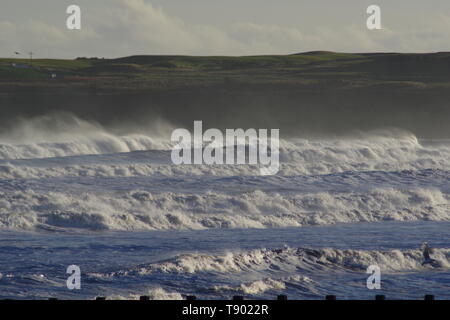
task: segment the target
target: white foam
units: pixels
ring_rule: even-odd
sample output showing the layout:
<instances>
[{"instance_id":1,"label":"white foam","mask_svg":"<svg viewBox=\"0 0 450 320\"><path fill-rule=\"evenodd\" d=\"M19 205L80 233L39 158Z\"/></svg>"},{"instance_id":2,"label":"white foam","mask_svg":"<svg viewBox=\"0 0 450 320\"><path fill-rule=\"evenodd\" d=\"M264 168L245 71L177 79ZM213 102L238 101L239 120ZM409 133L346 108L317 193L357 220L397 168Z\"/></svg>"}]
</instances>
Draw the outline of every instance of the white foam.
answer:
<instances>
[{"instance_id":1,"label":"white foam","mask_svg":"<svg viewBox=\"0 0 450 320\"><path fill-rule=\"evenodd\" d=\"M237 292L245 294L254 295L260 294L269 291L282 291L286 289L286 285L294 283L297 285L304 283L309 285L314 282L308 277L299 275L284 277L280 279L265 278L263 279L247 282L241 284L237 287L227 286L229 285L218 286L214 286L213 291L224 293L229 292Z\"/></svg>"},{"instance_id":2,"label":"white foam","mask_svg":"<svg viewBox=\"0 0 450 320\"><path fill-rule=\"evenodd\" d=\"M156 272L175 273L198 273L205 272L228 273L255 272L285 272L289 274L295 273L297 274L303 271L326 272L344 270L350 270L365 272L368 266L377 264L384 273L407 272L427 270L428 266L422 266L423 259L421 250L388 250L384 251L376 250L369 251L364 250L314 249L283 248L278 250L260 249L241 252L229 252L217 256L197 253L184 254L171 259L130 270L126 273L138 272L140 274L147 274ZM274 288L282 289L283 283L300 280L306 282L312 281L307 276L298 278L288 278L276 280L263 280L244 284L238 289L255 293ZM450 249L434 249L433 258L437 260L441 269L450 269ZM224 290L224 286L215 288Z\"/></svg>"},{"instance_id":3,"label":"white foam","mask_svg":"<svg viewBox=\"0 0 450 320\"><path fill-rule=\"evenodd\" d=\"M156 150L170 148L169 139L160 138L167 136L170 131L170 125L161 121L150 124L148 130L152 133L146 134L137 134L131 130L126 134L120 134L109 131L97 123L84 120L67 113L57 113L26 119L16 119L16 124L0 136L0 159L27 159L70 156L77 155L98 154L128 152L138 150Z\"/></svg>"},{"instance_id":4,"label":"white foam","mask_svg":"<svg viewBox=\"0 0 450 320\"><path fill-rule=\"evenodd\" d=\"M372 134L354 138L330 139L297 139L281 140L280 146L281 176L330 174L348 171L390 171L436 169L447 170L450 166L450 144L422 145L414 135L408 134L393 136ZM219 176L242 175L259 175L259 167L254 165L172 165L169 152L166 156L165 164L152 163L152 154L148 153L148 163L143 162L141 154L138 162L131 156L127 159L127 163L118 163L114 160L119 157L112 155L110 159L100 158L99 163L60 165L55 166L54 160L45 165L41 160L38 165L28 161L25 165L13 161L1 164L0 178L29 178L71 176L103 176L164 175L168 176L185 175L215 175ZM84 155L111 154L147 150L170 150L172 145L165 135L149 135L139 134L120 136L103 131L89 132L82 136L65 137L63 142L37 142L22 144L9 144L0 142L0 159L27 159Z\"/></svg>"},{"instance_id":5,"label":"white foam","mask_svg":"<svg viewBox=\"0 0 450 320\"><path fill-rule=\"evenodd\" d=\"M104 133L96 133L91 137L75 137L67 141L51 143L15 144L0 143L0 159L31 159L40 158L61 157L79 155L101 154L120 153L141 150L165 150L170 148L170 143L140 134L129 135L125 136L120 136Z\"/></svg>"},{"instance_id":6,"label":"white foam","mask_svg":"<svg viewBox=\"0 0 450 320\"><path fill-rule=\"evenodd\" d=\"M391 188L376 188L367 193L345 192L333 194L326 192L294 194L257 191L235 194L209 192L197 195L168 192L156 193L139 190L122 193L112 193L76 192L72 189L67 192L41 192L31 189L8 192L0 192L0 228L12 229L59 228L68 229L73 228L91 230L157 230L223 228L260 228L331 224L338 223L371 222L387 220L404 221L423 220L450 221L449 196L436 189L424 189L398 190Z\"/></svg>"}]
</instances>

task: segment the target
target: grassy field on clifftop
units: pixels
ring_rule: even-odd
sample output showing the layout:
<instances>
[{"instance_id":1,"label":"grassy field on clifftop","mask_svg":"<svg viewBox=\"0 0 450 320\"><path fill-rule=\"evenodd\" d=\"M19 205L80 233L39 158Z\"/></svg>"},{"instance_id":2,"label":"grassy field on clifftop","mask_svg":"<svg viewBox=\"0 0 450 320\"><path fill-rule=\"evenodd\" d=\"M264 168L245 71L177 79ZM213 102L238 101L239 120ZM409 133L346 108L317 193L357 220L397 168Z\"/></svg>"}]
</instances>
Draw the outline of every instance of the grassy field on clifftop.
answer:
<instances>
[{"instance_id":1,"label":"grassy field on clifftop","mask_svg":"<svg viewBox=\"0 0 450 320\"><path fill-rule=\"evenodd\" d=\"M133 56L115 59L79 58L74 60L40 59L33 60L32 66L29 59L0 59L0 86L15 86L59 87L68 85L93 88L114 88L126 90L177 88L183 87L217 85L222 83L251 84L282 84L298 86L334 85L355 87L394 83L392 84L418 87L428 85L447 85L450 81L450 53L414 54L381 53L375 54L349 54L318 51L298 54L279 56L272 55L262 56L227 57L216 56L212 57L177 56ZM52 74L57 75L52 80Z\"/></svg>"}]
</instances>

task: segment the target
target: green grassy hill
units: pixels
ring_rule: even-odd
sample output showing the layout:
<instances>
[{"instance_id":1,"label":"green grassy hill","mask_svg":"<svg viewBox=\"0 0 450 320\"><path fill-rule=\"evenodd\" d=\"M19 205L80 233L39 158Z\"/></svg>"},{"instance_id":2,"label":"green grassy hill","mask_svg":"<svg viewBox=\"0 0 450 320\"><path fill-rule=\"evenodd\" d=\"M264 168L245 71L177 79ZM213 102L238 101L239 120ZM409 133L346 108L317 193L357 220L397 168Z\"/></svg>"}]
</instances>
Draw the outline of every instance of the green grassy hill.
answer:
<instances>
[{"instance_id":1,"label":"green grassy hill","mask_svg":"<svg viewBox=\"0 0 450 320\"><path fill-rule=\"evenodd\" d=\"M358 85L363 86L394 82L398 84L421 86L419 85L444 84L450 82L450 53L414 54L381 53L375 54L352 54L319 51L284 56L206 57L182 56L133 56L115 59L78 58L74 60L34 59L31 67L29 59L0 59L0 85L7 83L23 83L20 85L61 86L67 84L94 87L142 88L162 88L186 86L210 85L230 82L251 84L266 83L284 83L288 85L328 85L332 82L353 86ZM56 74L59 81L51 81L51 74ZM12 67L13 63L20 67Z\"/></svg>"}]
</instances>

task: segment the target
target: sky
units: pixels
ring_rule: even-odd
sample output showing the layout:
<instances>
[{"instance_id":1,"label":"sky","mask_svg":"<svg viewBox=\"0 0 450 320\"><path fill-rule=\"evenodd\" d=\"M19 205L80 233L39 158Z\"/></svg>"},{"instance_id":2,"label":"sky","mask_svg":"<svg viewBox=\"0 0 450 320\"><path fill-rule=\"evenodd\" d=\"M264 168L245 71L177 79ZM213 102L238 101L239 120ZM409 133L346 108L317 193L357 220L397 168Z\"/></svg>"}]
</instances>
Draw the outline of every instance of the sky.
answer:
<instances>
[{"instance_id":1,"label":"sky","mask_svg":"<svg viewBox=\"0 0 450 320\"><path fill-rule=\"evenodd\" d=\"M37 1L21 0L0 0L0 57L14 57L17 50L23 58L32 50L37 58L118 57L140 54L211 55L243 55L286 54L319 50L343 52L425 52L450 51L450 0L275 0L41 0ZM373 3L381 7L382 30L367 30L367 7ZM78 5L81 9L81 30L67 30L66 23L68 16L66 10L69 5Z\"/></svg>"}]
</instances>

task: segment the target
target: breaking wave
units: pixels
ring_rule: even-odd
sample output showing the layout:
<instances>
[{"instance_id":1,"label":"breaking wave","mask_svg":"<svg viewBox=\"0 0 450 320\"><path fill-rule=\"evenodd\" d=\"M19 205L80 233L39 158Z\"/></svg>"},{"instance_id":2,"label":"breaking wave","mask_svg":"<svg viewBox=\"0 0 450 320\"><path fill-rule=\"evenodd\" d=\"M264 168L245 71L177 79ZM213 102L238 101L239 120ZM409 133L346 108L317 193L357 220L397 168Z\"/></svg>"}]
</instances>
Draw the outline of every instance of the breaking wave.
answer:
<instances>
[{"instance_id":1,"label":"breaking wave","mask_svg":"<svg viewBox=\"0 0 450 320\"><path fill-rule=\"evenodd\" d=\"M365 271L369 265L378 265L382 270L392 272L411 271L424 269L428 267L420 265L423 260L421 250L407 250L375 251L353 250L323 249L286 248L273 250L267 249L259 249L248 252L238 253L230 252L221 256L214 256L198 254L186 254L162 263L151 265L147 268L143 267L140 272L151 272L160 271L164 272L191 273L214 271L215 272L240 272L261 269L265 270L282 266L285 270L293 268L299 270L310 269L347 269L359 271ZM450 268L450 249L435 249L434 258L440 262L442 268Z\"/></svg>"},{"instance_id":2,"label":"breaking wave","mask_svg":"<svg viewBox=\"0 0 450 320\"><path fill-rule=\"evenodd\" d=\"M173 166L170 157L171 143L169 139L170 135L155 135L137 134L119 135L97 130L98 131L87 131L81 135L63 136L59 142L7 143L0 138L0 178L64 176L64 175L75 176L87 173L92 176L98 175L121 176L121 172L127 172L144 175L158 174L171 175L181 174L196 175L258 175L259 169L254 165L195 165ZM389 171L435 169L445 170L450 167L450 144L444 142L432 144L419 142L414 135L406 133L397 133L390 135L384 132L339 139L303 139L293 138L280 141L280 161L281 165L279 176L326 174L353 171ZM78 157L80 164L59 165L54 168L55 161L49 160L48 166L41 160L38 165L31 160L25 161L13 161L19 159L36 159L85 155L98 155L101 154L111 154L109 159L99 159L100 163L83 164L83 159ZM128 153L135 151L150 151L144 154L131 153L126 157L127 163L117 163L118 153ZM153 163L155 152L151 150L166 150L161 159L163 163ZM143 161L147 156L147 162Z\"/></svg>"},{"instance_id":3,"label":"breaking wave","mask_svg":"<svg viewBox=\"0 0 450 320\"><path fill-rule=\"evenodd\" d=\"M227 285L218 286L214 286L213 290L218 293L225 294L232 292L235 293L239 293L251 295L257 295L263 293L267 291L281 291L285 289L287 285L294 283L298 286L306 285L309 289L312 284L315 282L307 276L296 275L294 276L290 276L284 277L280 279L266 278L258 280L242 283L238 286L235 287Z\"/></svg>"},{"instance_id":4,"label":"breaking wave","mask_svg":"<svg viewBox=\"0 0 450 320\"><path fill-rule=\"evenodd\" d=\"M127 152L139 150L156 150L169 148L168 144L162 137L169 135L170 125L163 122L154 122L148 127L149 134L134 132L130 129L121 134L107 130L97 123L84 120L67 113L58 113L27 119L18 119L15 124L7 132L3 132L0 137L0 159L28 159L71 156L76 155L101 154Z\"/></svg>"},{"instance_id":5,"label":"breaking wave","mask_svg":"<svg viewBox=\"0 0 450 320\"><path fill-rule=\"evenodd\" d=\"M313 282L307 277L301 276L301 271L325 272L342 270L347 271L366 272L368 266L377 264L384 273L411 272L423 270L429 270L430 266L422 266L423 259L421 250L400 250L396 249L387 251L373 250L347 250L324 248L325 249L293 248L286 247L281 249L257 249L241 252L230 252L220 255L212 255L197 253L185 254L156 263L111 273L107 276L128 276L136 274L143 275L157 272L170 273L186 273L190 274L206 272L225 273L258 272L272 272L300 273L299 277L289 277L276 280L266 280L264 284L257 282L246 283L241 286L241 290L260 290L265 286L269 287L282 286L281 282L294 281ZM438 261L437 269L450 269L450 249L446 248L434 249L433 258ZM223 289L217 286L218 290Z\"/></svg>"},{"instance_id":6,"label":"breaking wave","mask_svg":"<svg viewBox=\"0 0 450 320\"><path fill-rule=\"evenodd\" d=\"M125 194L113 194L45 192L28 191L0 192L0 227L10 229L23 229L30 230L43 228L97 230L157 230L223 228L261 228L332 224L338 223L372 222L389 220L398 221L429 220L438 221L450 221L449 197L437 190L420 189L403 191L387 188L374 190L368 193L358 193L354 192L331 194L326 192L297 194L285 194L257 191L234 195L210 192L202 195L182 194L169 192L157 193L136 190Z\"/></svg>"},{"instance_id":7,"label":"breaking wave","mask_svg":"<svg viewBox=\"0 0 450 320\"><path fill-rule=\"evenodd\" d=\"M15 144L10 144L0 143L0 159L34 159L39 158L62 157L78 155L103 154L128 152L140 150L162 150L170 148L170 144L165 142L148 136L142 135L116 136L107 133L95 134L95 137L75 137L68 141L51 143Z\"/></svg>"},{"instance_id":8,"label":"breaking wave","mask_svg":"<svg viewBox=\"0 0 450 320\"><path fill-rule=\"evenodd\" d=\"M54 230L76 229L87 230L154 230L228 228L264 228L363 222L425 220L450 221L448 174L450 163L450 144L445 142L433 143L422 143L412 134L395 130L356 134L351 137L306 139L292 138L281 141L281 171L275 176L259 177L259 167L248 165L173 165L170 159L170 125L155 128L149 133L111 132L94 123L87 122L68 115L54 117L41 117L20 123L10 133L0 135L0 192L0 228L23 230L49 229Z\"/></svg>"}]
</instances>

